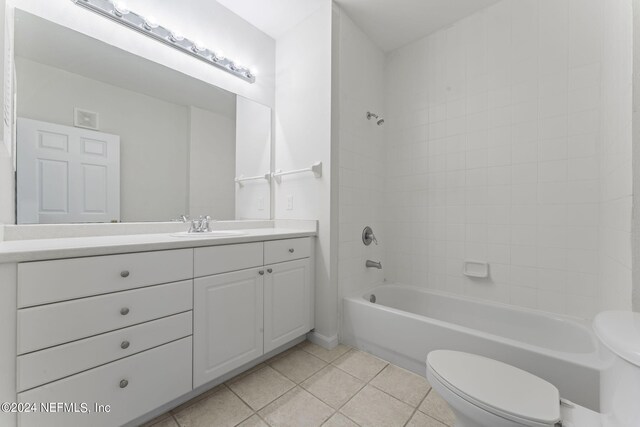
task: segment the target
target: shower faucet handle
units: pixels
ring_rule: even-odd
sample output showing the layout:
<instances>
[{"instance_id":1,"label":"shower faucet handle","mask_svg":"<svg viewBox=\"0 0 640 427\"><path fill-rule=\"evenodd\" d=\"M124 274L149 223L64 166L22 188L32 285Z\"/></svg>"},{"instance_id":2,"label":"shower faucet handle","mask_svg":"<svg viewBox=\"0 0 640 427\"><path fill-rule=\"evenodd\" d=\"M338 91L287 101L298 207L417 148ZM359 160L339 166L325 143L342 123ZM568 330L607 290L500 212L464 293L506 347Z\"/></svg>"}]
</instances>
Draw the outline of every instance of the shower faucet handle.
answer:
<instances>
[{"instance_id":1,"label":"shower faucet handle","mask_svg":"<svg viewBox=\"0 0 640 427\"><path fill-rule=\"evenodd\" d=\"M372 229L370 226L366 226L363 230L362 235L362 239L363 243L367 246L369 246L372 242L378 245L378 242Z\"/></svg>"}]
</instances>

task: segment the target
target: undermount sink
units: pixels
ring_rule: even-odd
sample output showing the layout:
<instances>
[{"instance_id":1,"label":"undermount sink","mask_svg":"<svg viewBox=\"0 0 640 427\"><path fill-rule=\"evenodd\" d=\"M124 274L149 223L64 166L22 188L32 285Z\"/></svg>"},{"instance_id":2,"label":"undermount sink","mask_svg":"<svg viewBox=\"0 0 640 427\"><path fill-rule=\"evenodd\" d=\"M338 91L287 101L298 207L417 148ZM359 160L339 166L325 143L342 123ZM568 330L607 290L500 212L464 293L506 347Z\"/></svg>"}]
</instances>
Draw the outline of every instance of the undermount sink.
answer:
<instances>
[{"instance_id":1,"label":"undermount sink","mask_svg":"<svg viewBox=\"0 0 640 427\"><path fill-rule=\"evenodd\" d=\"M182 232L169 234L173 237L196 238L201 238L224 237L228 237L243 236L248 233L237 231L215 230L216 231L202 232L191 232L193 233L186 232Z\"/></svg>"}]
</instances>

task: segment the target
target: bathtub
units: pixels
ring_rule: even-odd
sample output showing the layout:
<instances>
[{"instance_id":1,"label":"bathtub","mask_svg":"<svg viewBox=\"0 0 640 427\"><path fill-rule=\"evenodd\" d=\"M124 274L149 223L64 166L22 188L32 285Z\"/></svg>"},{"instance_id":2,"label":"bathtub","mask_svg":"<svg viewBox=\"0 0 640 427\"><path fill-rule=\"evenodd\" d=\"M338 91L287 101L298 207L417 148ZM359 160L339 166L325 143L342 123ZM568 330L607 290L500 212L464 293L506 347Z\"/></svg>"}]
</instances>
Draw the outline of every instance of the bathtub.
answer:
<instances>
[{"instance_id":1,"label":"bathtub","mask_svg":"<svg viewBox=\"0 0 640 427\"><path fill-rule=\"evenodd\" d=\"M608 362L602 359L598 342L588 323L561 316L494 303L484 302L408 286L393 284L385 284L343 299L342 341L424 376L426 368L426 356L432 350L449 349L469 352L496 359L528 371L554 384L559 390L562 397L594 410L599 411L599 385L600 373ZM369 301L375 296L375 304Z\"/></svg>"}]
</instances>

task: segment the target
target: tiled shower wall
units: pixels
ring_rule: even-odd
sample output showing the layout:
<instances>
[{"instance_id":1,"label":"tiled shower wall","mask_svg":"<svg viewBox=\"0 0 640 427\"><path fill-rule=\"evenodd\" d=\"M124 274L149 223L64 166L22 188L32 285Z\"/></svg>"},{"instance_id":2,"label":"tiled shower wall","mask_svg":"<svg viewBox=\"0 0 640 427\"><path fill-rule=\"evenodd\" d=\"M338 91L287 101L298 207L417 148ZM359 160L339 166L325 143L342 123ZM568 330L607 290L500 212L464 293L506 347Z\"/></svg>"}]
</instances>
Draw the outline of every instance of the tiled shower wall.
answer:
<instances>
[{"instance_id":1,"label":"tiled shower wall","mask_svg":"<svg viewBox=\"0 0 640 427\"><path fill-rule=\"evenodd\" d=\"M604 21L603 38L604 47L602 74L602 133L600 199L600 286L599 293L601 309L632 309L632 274L631 235L633 191L632 186L632 122L633 86L632 81L633 59L633 14L631 1L627 0L606 1L602 16Z\"/></svg>"},{"instance_id":2,"label":"tiled shower wall","mask_svg":"<svg viewBox=\"0 0 640 427\"><path fill-rule=\"evenodd\" d=\"M366 259L381 261L387 269L382 255L386 237L382 229L385 169L384 128L366 119L366 111L381 113L384 107L384 55L353 22L349 17L336 7L334 15L333 25L338 27L338 40L333 47L338 49L339 119L339 225L338 271L339 295L346 295L369 287L383 280L384 271L365 268ZM363 246L361 234L365 224L372 227L380 243Z\"/></svg>"},{"instance_id":3,"label":"tiled shower wall","mask_svg":"<svg viewBox=\"0 0 640 427\"><path fill-rule=\"evenodd\" d=\"M386 163L384 224L386 251L385 277L390 280L522 306L589 318L602 308L630 308L630 233L631 192L630 91L626 84L631 75L630 51L631 25L629 0L505 0L430 36L386 55ZM469 279L461 274L464 259L490 262L491 279ZM351 178L368 182L365 168ZM350 223L356 212L350 210L344 223ZM358 147L354 152L364 154L370 147ZM359 204L355 194L343 197ZM341 186L350 179L341 175Z\"/></svg>"}]
</instances>

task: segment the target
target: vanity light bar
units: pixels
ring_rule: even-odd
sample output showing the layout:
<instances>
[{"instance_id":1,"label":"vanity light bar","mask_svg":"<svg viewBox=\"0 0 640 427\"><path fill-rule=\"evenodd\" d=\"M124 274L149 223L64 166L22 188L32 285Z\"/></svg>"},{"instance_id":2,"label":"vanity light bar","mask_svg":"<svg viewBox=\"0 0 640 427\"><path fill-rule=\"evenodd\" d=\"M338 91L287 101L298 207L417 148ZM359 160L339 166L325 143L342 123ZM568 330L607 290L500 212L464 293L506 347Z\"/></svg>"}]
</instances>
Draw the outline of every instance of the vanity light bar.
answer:
<instances>
[{"instance_id":1,"label":"vanity light bar","mask_svg":"<svg viewBox=\"0 0 640 427\"><path fill-rule=\"evenodd\" d=\"M236 76L250 83L254 83L256 79L255 75L246 67L236 64L231 60L187 38L160 25L150 17L146 18L127 9L124 5L117 1L103 0L71 0L76 4L101 15L183 52Z\"/></svg>"}]
</instances>

